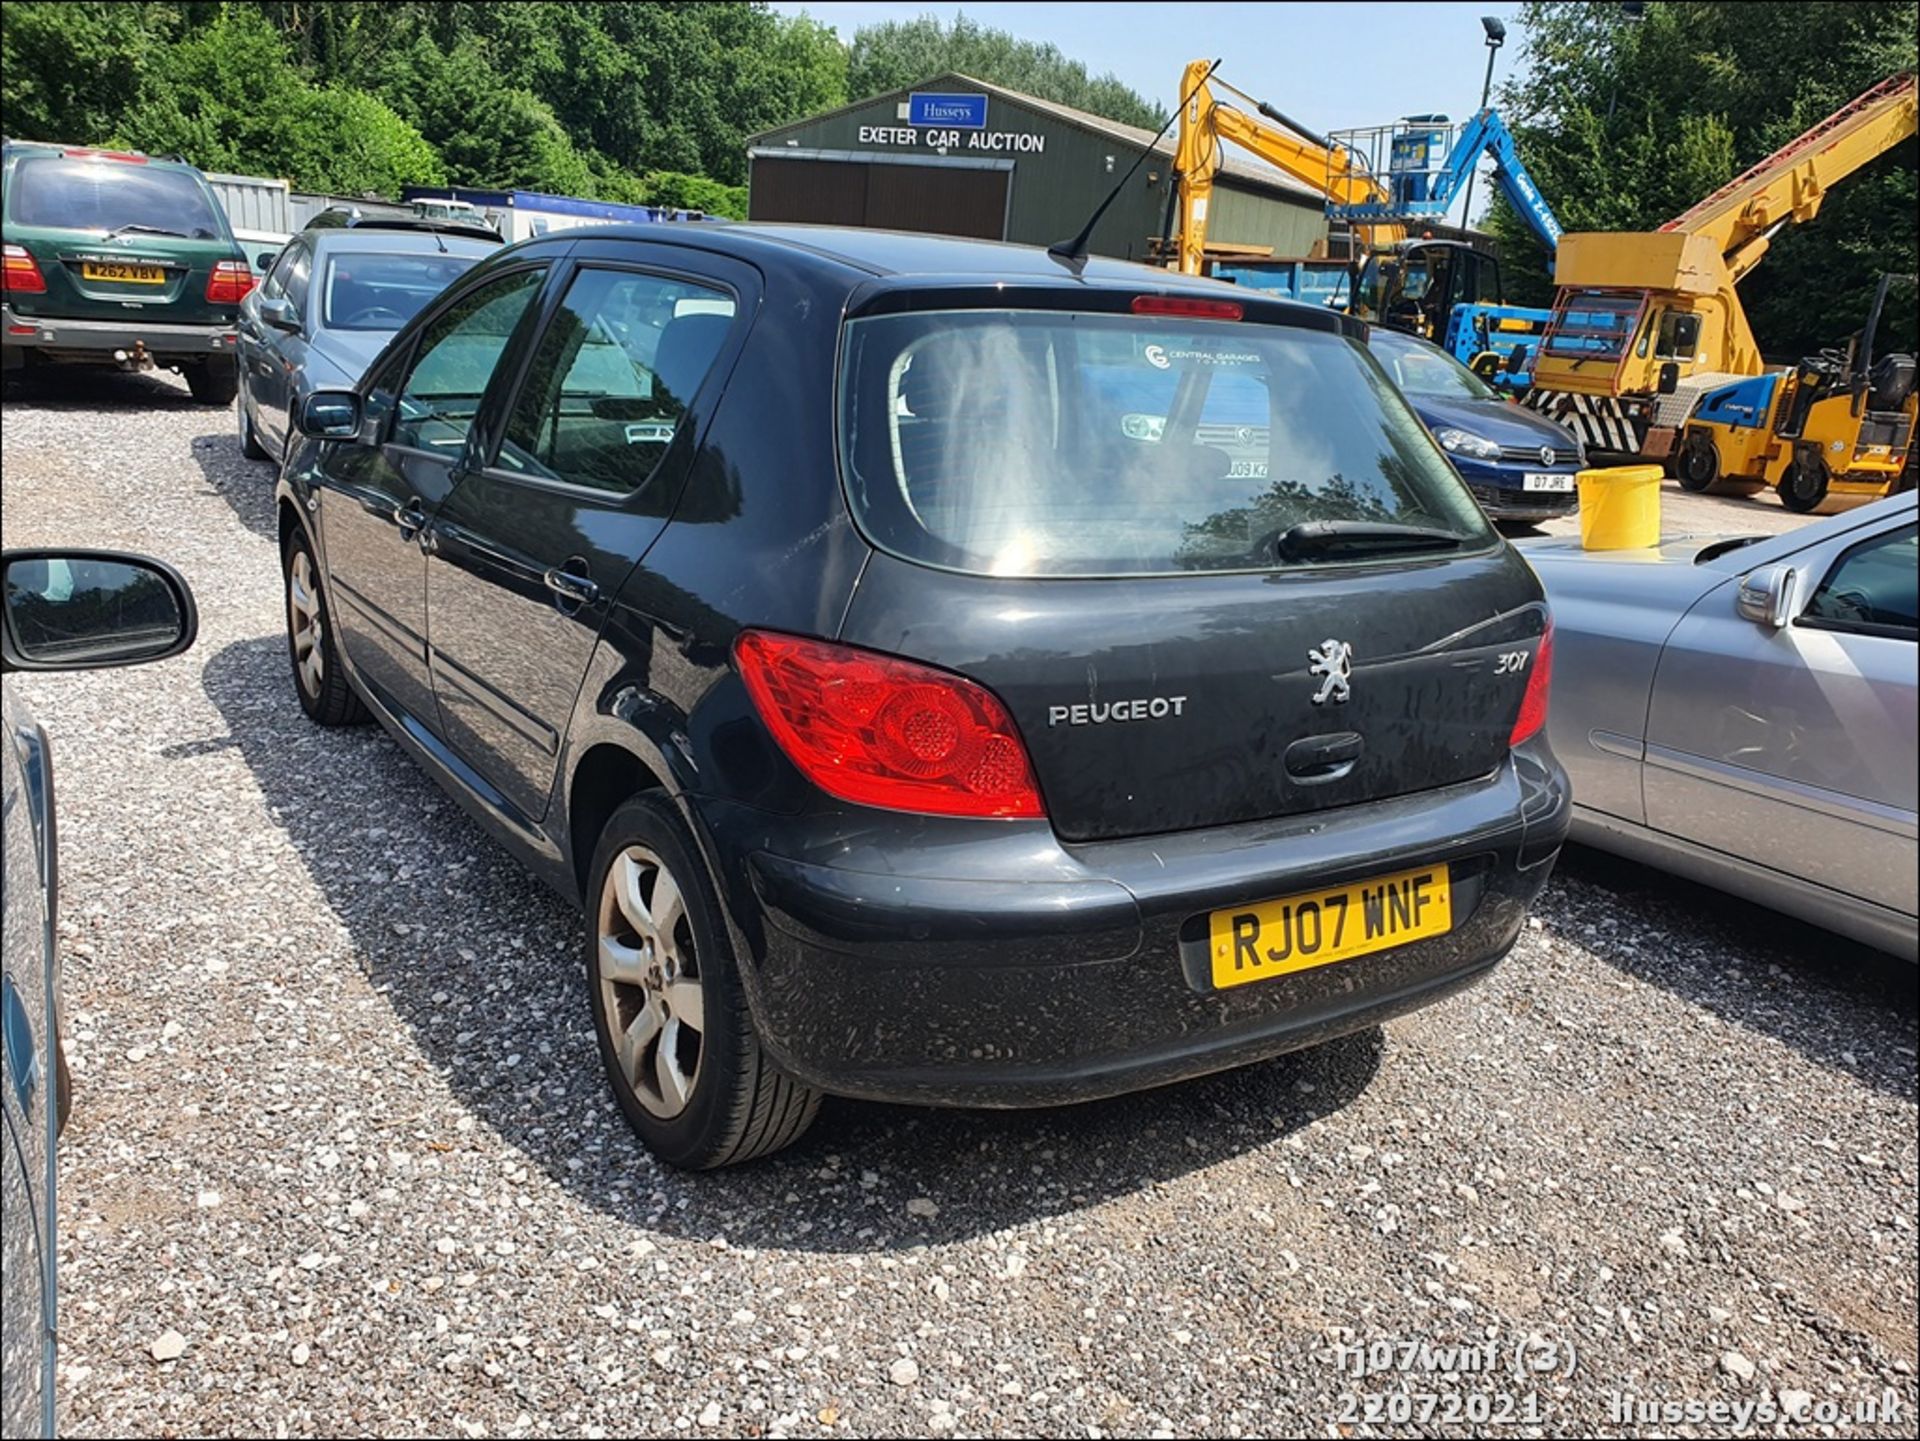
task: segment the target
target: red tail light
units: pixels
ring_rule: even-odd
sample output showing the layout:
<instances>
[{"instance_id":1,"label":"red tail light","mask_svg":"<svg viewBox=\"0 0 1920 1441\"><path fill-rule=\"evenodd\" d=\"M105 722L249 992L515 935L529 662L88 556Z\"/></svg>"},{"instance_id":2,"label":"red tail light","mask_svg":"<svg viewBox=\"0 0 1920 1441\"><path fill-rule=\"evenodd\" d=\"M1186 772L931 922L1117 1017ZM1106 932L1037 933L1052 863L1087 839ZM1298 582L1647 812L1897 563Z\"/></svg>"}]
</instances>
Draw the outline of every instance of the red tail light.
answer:
<instances>
[{"instance_id":1,"label":"red tail light","mask_svg":"<svg viewBox=\"0 0 1920 1441\"><path fill-rule=\"evenodd\" d=\"M744 631L735 643L734 656L756 708L784 752L813 783L840 799L891 810L974 817L1037 818L1046 814L1023 743L1000 700L976 683L943 671L856 648L760 631Z\"/></svg>"},{"instance_id":2,"label":"red tail light","mask_svg":"<svg viewBox=\"0 0 1920 1441\"><path fill-rule=\"evenodd\" d=\"M23 294L41 294L47 291L45 280L32 256L24 247L7 243L0 252L0 288L7 292Z\"/></svg>"},{"instance_id":3,"label":"red tail light","mask_svg":"<svg viewBox=\"0 0 1920 1441\"><path fill-rule=\"evenodd\" d=\"M208 302L218 304L236 304L246 296L257 282L251 268L244 261L224 260L216 263L209 277L205 297Z\"/></svg>"},{"instance_id":4,"label":"red tail light","mask_svg":"<svg viewBox=\"0 0 1920 1441\"><path fill-rule=\"evenodd\" d=\"M1541 637L1528 673L1520 710L1510 737L1510 745L1516 746L1533 737L1544 727L1548 717L1552 661L1553 630L1550 622Z\"/></svg>"},{"instance_id":5,"label":"red tail light","mask_svg":"<svg viewBox=\"0 0 1920 1441\"><path fill-rule=\"evenodd\" d=\"M1243 318L1244 308L1241 302L1209 299L1187 296L1166 296L1144 295L1135 297L1131 303L1131 310L1134 314L1237 321Z\"/></svg>"}]
</instances>

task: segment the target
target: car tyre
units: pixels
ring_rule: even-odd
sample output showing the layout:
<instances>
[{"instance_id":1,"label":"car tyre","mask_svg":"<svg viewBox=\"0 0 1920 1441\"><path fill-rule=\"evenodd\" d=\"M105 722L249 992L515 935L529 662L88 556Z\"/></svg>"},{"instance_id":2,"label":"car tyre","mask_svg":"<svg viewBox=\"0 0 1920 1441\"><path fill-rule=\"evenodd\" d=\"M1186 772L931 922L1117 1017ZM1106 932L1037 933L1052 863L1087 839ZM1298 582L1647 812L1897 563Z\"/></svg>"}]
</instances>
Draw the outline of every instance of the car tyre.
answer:
<instances>
[{"instance_id":1,"label":"car tyre","mask_svg":"<svg viewBox=\"0 0 1920 1441\"><path fill-rule=\"evenodd\" d=\"M225 406L233 404L238 393L239 383L237 366L232 359L211 359L186 364L182 371L194 400L200 404L212 406Z\"/></svg>"},{"instance_id":2,"label":"car tyre","mask_svg":"<svg viewBox=\"0 0 1920 1441\"><path fill-rule=\"evenodd\" d=\"M1710 439L1703 435L1695 433L1687 435L1676 461L1676 478L1682 489L1690 493L1701 494L1708 492L1719 478L1720 466L1717 450Z\"/></svg>"},{"instance_id":3,"label":"car tyre","mask_svg":"<svg viewBox=\"0 0 1920 1441\"><path fill-rule=\"evenodd\" d=\"M340 661L338 643L311 545L303 529L296 528L285 542L283 556L289 652L295 686L302 708L312 721L327 728L363 723L370 717L362 701L352 689Z\"/></svg>"},{"instance_id":4,"label":"car tyre","mask_svg":"<svg viewBox=\"0 0 1920 1441\"><path fill-rule=\"evenodd\" d=\"M1818 507L1828 494L1829 480L1824 464L1818 458L1810 459L1803 455L1796 458L1782 475L1778 487L1779 496L1784 507L1790 511L1801 514L1811 513Z\"/></svg>"},{"instance_id":5,"label":"car tyre","mask_svg":"<svg viewBox=\"0 0 1920 1441\"><path fill-rule=\"evenodd\" d=\"M258 461L270 461L273 457L259 442L250 408L245 395L240 395L237 402L238 424L242 453L248 459Z\"/></svg>"},{"instance_id":6,"label":"car tyre","mask_svg":"<svg viewBox=\"0 0 1920 1441\"><path fill-rule=\"evenodd\" d=\"M676 813L658 796L640 796L625 803L609 818L594 854L587 893L586 972L596 1034L606 1073L622 1111L647 1148L670 1165L691 1170L713 1169L762 1157L795 1142L816 1116L822 1093L782 1073L764 1052L754 1027L729 935L705 867Z\"/></svg>"}]
</instances>

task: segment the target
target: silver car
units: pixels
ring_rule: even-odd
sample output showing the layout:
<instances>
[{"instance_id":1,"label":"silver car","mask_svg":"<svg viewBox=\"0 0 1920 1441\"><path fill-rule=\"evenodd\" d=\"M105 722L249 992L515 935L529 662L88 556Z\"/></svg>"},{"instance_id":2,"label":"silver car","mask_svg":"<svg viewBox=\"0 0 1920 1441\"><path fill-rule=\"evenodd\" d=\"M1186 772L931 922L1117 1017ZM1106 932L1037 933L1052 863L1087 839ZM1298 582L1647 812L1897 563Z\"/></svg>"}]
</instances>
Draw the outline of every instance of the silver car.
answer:
<instances>
[{"instance_id":1,"label":"silver car","mask_svg":"<svg viewBox=\"0 0 1920 1441\"><path fill-rule=\"evenodd\" d=\"M1544 539L1520 544L1545 585L1554 614L1556 659L1549 735L1575 786L1574 838L1675 872L1912 960L1917 945L1916 660L1920 647L1915 496L1909 492L1774 537L1674 538L1649 551L1584 552L1576 540Z\"/></svg>"},{"instance_id":2,"label":"silver car","mask_svg":"<svg viewBox=\"0 0 1920 1441\"><path fill-rule=\"evenodd\" d=\"M264 279L240 304L237 324L239 379L237 418L242 449L249 458L281 460L292 433L288 417L310 390L352 386L395 333L423 306L476 261L500 249L500 238L489 231L398 220L363 220L346 227L311 227L294 236L271 263Z\"/></svg>"}]
</instances>

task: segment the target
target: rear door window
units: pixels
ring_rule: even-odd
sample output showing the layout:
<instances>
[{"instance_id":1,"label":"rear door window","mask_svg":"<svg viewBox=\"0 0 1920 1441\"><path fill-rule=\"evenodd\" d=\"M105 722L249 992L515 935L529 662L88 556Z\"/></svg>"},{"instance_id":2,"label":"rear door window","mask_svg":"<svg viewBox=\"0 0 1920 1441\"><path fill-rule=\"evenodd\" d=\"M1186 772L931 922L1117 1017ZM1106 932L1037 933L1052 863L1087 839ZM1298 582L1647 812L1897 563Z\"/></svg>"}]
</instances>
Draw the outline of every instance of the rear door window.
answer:
<instances>
[{"instance_id":1,"label":"rear door window","mask_svg":"<svg viewBox=\"0 0 1920 1441\"><path fill-rule=\"evenodd\" d=\"M112 232L129 226L144 231L200 239L219 239L225 233L210 194L193 173L122 160L50 157L22 159L16 167L8 192L8 218L17 225Z\"/></svg>"},{"instance_id":2,"label":"rear door window","mask_svg":"<svg viewBox=\"0 0 1920 1441\"><path fill-rule=\"evenodd\" d=\"M1318 519L1416 525L1475 543L1491 540L1483 516L1363 344L1336 333L1274 325L1009 310L924 312L856 320L848 326L840 435L852 507L868 537L896 555L953 569L1007 575L1136 575L1278 567L1277 538L1293 525Z\"/></svg>"}]
</instances>

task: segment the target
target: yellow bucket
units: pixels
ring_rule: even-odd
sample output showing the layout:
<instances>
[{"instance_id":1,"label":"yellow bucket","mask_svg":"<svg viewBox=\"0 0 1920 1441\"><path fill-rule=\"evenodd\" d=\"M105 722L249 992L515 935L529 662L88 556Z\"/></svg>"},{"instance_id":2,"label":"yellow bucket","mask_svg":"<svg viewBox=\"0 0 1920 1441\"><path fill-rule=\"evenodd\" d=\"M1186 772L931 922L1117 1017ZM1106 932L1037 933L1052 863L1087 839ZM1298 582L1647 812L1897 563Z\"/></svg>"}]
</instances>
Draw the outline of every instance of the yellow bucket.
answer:
<instances>
[{"instance_id":1,"label":"yellow bucket","mask_svg":"<svg viewBox=\"0 0 1920 1441\"><path fill-rule=\"evenodd\" d=\"M1656 464L1582 470L1577 477L1582 549L1607 550L1653 547L1660 541L1660 497L1664 471Z\"/></svg>"}]
</instances>

